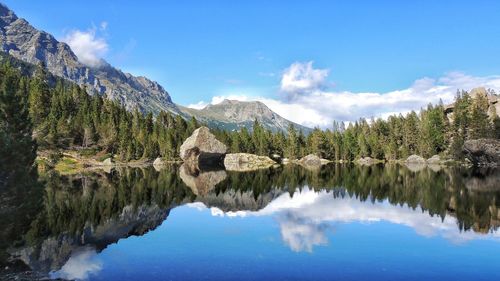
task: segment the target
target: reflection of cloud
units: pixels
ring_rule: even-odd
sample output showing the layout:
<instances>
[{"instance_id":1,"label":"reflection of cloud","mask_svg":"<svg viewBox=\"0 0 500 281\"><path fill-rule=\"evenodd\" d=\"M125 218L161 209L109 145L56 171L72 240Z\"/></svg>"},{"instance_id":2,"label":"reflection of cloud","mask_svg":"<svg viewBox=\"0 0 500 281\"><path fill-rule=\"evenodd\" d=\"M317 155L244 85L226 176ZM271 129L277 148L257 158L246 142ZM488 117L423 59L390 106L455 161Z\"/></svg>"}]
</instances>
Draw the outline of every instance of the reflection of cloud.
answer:
<instances>
[{"instance_id":1,"label":"reflection of cloud","mask_svg":"<svg viewBox=\"0 0 500 281\"><path fill-rule=\"evenodd\" d=\"M386 201L380 203L362 202L355 198L335 198L327 191L316 192L306 189L300 192L296 192L293 197L286 193L275 199L263 209L256 212L246 211L230 212L224 213L220 210L215 210L211 207L211 212L219 216L223 215L231 217L263 216L276 215L280 226L283 240L295 251L312 251L313 246L327 244L326 232L333 223L350 223L354 222L369 223L384 221L410 227L415 230L417 234L427 237L440 236L453 242L460 243L477 239L500 239L500 233L481 234L470 231L461 233L455 217L447 216L443 219L438 216L431 216L427 211L423 211L406 206L392 205Z\"/></svg>"},{"instance_id":2,"label":"reflection of cloud","mask_svg":"<svg viewBox=\"0 0 500 281\"><path fill-rule=\"evenodd\" d=\"M331 227L325 223L316 223L311 221L296 217L294 213L288 211L285 215L280 216L278 220L280 224L282 239L294 251L298 252L303 251L312 252L313 246L326 245L328 242L325 232Z\"/></svg>"},{"instance_id":3,"label":"reflection of cloud","mask_svg":"<svg viewBox=\"0 0 500 281\"><path fill-rule=\"evenodd\" d=\"M87 247L82 250L74 253L71 256L62 268L58 271L52 274L51 278L59 278L73 280L84 280L88 279L91 274L95 274L102 270L102 262L96 258L97 253L94 248Z\"/></svg>"}]
</instances>

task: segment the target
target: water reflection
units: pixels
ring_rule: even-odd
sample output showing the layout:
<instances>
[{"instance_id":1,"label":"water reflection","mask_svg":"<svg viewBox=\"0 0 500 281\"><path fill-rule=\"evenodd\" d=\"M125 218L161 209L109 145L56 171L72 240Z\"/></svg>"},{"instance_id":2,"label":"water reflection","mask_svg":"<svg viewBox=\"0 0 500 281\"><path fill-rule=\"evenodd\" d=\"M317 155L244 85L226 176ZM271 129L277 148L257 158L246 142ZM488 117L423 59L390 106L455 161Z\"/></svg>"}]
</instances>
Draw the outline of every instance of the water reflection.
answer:
<instances>
[{"instance_id":1,"label":"water reflection","mask_svg":"<svg viewBox=\"0 0 500 281\"><path fill-rule=\"evenodd\" d=\"M497 229L500 224L500 192L498 188L500 180L497 171L442 168L409 169L401 166L375 166L365 167L330 165L314 171L291 165L283 167L246 173L219 171L193 171L188 167L166 166L160 171L150 168L117 169L109 172L96 172L65 176L50 173L42 175L38 181L43 185L43 192L33 193L37 188L2 196L14 202L25 202L22 208L13 203L5 205L8 212L2 214L2 243L0 248L2 265L20 261L36 272L51 273L53 277L72 279L85 279L101 270L102 265L96 255L109 245L130 236L140 236L154 229L167 220L171 210L182 205L198 208L210 208L213 215L236 217L273 216L279 226L282 240L293 251L313 252L315 248L334 243L327 237L339 224L355 222L368 223L383 221L410 227L419 234L427 237L440 236L456 243L477 239L499 239Z\"/></svg>"}]
</instances>

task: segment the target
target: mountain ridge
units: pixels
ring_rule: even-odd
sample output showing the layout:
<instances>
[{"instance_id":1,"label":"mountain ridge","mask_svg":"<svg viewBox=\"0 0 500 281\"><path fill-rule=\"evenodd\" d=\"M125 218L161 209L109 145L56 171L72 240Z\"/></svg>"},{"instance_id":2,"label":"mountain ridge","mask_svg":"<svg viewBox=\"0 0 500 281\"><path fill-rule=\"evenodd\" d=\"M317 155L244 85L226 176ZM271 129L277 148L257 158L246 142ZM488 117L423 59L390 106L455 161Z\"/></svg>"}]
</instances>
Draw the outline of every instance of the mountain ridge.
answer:
<instances>
[{"instance_id":1,"label":"mountain ridge","mask_svg":"<svg viewBox=\"0 0 500 281\"><path fill-rule=\"evenodd\" d=\"M42 65L53 75L58 76L85 87L90 95L96 94L123 104L128 111L137 108L143 112L151 112L156 115L161 111L166 111L183 117L187 119L193 116L209 126L230 130L246 127L251 130L255 118L267 128L273 131L281 130L285 132L291 124L307 133L311 129L292 122L278 115L261 102L229 102L218 105L213 105L206 109L199 111L179 105L173 102L171 96L158 82L151 80L144 76L136 76L124 72L101 59L99 66L92 66L86 65L81 62L68 44L59 41L49 33L33 27L27 20L20 18L4 4L0 3L0 51L22 61L35 65ZM218 109L222 112L214 112ZM237 118L239 114L241 118Z\"/></svg>"},{"instance_id":2,"label":"mountain ridge","mask_svg":"<svg viewBox=\"0 0 500 281\"><path fill-rule=\"evenodd\" d=\"M197 109L179 106L180 110L185 114L193 116L202 122L206 122L223 129L234 130L244 127L251 130L255 119L265 128L275 132L279 130L286 132L289 126L293 125L296 129L301 130L305 133L309 133L311 129L288 120L273 111L265 104L259 101L242 101L226 99L217 104L210 104L201 109Z\"/></svg>"},{"instance_id":3,"label":"mountain ridge","mask_svg":"<svg viewBox=\"0 0 500 281\"><path fill-rule=\"evenodd\" d=\"M102 95L109 99L116 100L123 104L127 109L131 110L137 107L142 111L150 111L157 113L162 110L169 111L176 114L180 113L167 91L158 83L142 76L137 77L113 67L103 59L98 67L88 66L80 62L68 44L59 41L49 33L36 29L27 20L20 18L4 4L0 3L0 50L18 59L37 65L41 63L53 74L69 80L86 87L89 93Z\"/></svg>"}]
</instances>

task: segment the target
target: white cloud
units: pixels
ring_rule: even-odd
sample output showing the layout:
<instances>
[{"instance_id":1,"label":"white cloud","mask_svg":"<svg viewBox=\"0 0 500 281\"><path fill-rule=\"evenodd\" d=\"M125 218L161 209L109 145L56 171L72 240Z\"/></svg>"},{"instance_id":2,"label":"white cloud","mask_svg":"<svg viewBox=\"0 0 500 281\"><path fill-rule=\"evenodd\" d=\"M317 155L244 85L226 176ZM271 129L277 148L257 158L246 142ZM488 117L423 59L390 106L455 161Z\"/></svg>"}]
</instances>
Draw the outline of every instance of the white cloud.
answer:
<instances>
[{"instance_id":1,"label":"white cloud","mask_svg":"<svg viewBox=\"0 0 500 281\"><path fill-rule=\"evenodd\" d=\"M296 95L321 88L325 83L326 79L328 75L329 71L325 69L314 69L312 60L311 62L303 63L295 62L289 67L285 70L282 76L281 83L281 90L285 92L293 97Z\"/></svg>"},{"instance_id":2,"label":"white cloud","mask_svg":"<svg viewBox=\"0 0 500 281\"><path fill-rule=\"evenodd\" d=\"M436 104L441 100L446 104L453 101L458 89L468 90L480 86L493 89L498 92L500 88L500 76L493 76L477 77L458 72L452 72L436 79L426 77L416 80L409 88L385 92L366 92L334 91L326 88L328 75L328 70L322 69L314 69L311 61L304 63L294 63L284 71L281 81L281 92L285 94L285 99L276 99L259 96L242 94L232 95L232 99L245 100L257 100L263 102L271 109L287 119L305 126L326 128L331 127L334 120L341 121L354 121L360 118L385 118L392 114L405 113L413 110L417 111L431 103ZM231 97L231 95L213 97L212 103Z\"/></svg>"},{"instance_id":3,"label":"white cloud","mask_svg":"<svg viewBox=\"0 0 500 281\"><path fill-rule=\"evenodd\" d=\"M100 65L102 57L107 53L109 48L108 44L104 38L98 36L96 32L96 28L95 27L86 31L76 30L72 30L65 35L62 41L67 43L71 48L75 54L82 63L92 67L96 67ZM100 30L103 31L107 28L107 22L102 22L100 26Z\"/></svg>"},{"instance_id":4,"label":"white cloud","mask_svg":"<svg viewBox=\"0 0 500 281\"><path fill-rule=\"evenodd\" d=\"M329 244L327 233L335 225L354 222L371 223L384 221L409 227L413 229L417 234L426 237L440 236L454 243L463 243L471 240L484 239L491 239L500 240L500 232L486 234L476 233L472 231L461 232L458 227L457 218L447 215L443 221L440 216L432 216L426 211L411 208L405 205L393 205L386 201L377 203L363 202L356 198L335 198L327 191L317 192L306 188L301 191L296 191L292 197L286 192L258 211L248 211L226 212L213 207L209 210L215 216L241 217L258 216L276 216L281 232L282 240L294 251L305 251L312 252L314 247ZM201 205L195 205L199 209Z\"/></svg>"},{"instance_id":5,"label":"white cloud","mask_svg":"<svg viewBox=\"0 0 500 281\"><path fill-rule=\"evenodd\" d=\"M84 280L88 279L90 275L95 274L102 270L102 262L97 259L97 254L94 249L89 247L85 247L80 251L73 253L68 260L60 270L51 274L51 278L60 278L72 280Z\"/></svg>"},{"instance_id":6,"label":"white cloud","mask_svg":"<svg viewBox=\"0 0 500 281\"><path fill-rule=\"evenodd\" d=\"M208 103L201 101L200 102L192 104L190 104L186 107L196 109L201 109L205 108L208 104Z\"/></svg>"}]
</instances>

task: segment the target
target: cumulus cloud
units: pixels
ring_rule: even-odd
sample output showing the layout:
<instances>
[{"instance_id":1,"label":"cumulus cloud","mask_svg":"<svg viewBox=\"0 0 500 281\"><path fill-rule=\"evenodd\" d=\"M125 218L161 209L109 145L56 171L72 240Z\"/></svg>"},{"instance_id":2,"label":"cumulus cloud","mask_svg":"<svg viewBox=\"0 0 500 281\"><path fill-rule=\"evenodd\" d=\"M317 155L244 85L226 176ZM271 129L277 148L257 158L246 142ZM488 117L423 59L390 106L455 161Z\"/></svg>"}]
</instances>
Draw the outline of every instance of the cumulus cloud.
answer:
<instances>
[{"instance_id":1,"label":"cumulus cloud","mask_svg":"<svg viewBox=\"0 0 500 281\"><path fill-rule=\"evenodd\" d=\"M442 237L454 243L464 243L471 240L484 239L491 239L500 240L500 233L479 234L471 231L463 232L459 230L456 218L447 215L443 220L438 216L433 216L426 211L411 208L405 205L393 205L386 201L377 203L363 202L356 198L347 197L343 198L334 198L330 192L324 190L317 192L306 187L302 191L297 190L292 198L287 192L275 199L264 208L256 212L252 211L223 212L222 210L211 207L210 212L215 216L241 217L258 216L275 216L280 226L280 230L283 242L294 251L303 251L312 252L315 247L329 244L327 232L332 230L334 226L352 222L373 223L384 221L409 227L413 229L418 234L425 237L432 237L437 236ZM195 206L199 209L200 205Z\"/></svg>"},{"instance_id":2,"label":"cumulus cloud","mask_svg":"<svg viewBox=\"0 0 500 281\"><path fill-rule=\"evenodd\" d=\"M385 118L393 114L406 113L413 110L417 111L431 103L436 104L441 101L446 104L453 102L457 90L461 89L468 90L480 86L493 89L498 92L500 88L500 76L487 76L481 77L473 76L460 72L452 72L438 78L424 77L413 82L408 88L385 92L366 92L336 91L328 88L328 77L329 71L325 69L315 69L312 62L299 63L295 62L283 72L279 91L285 96L281 99L241 94L233 96L234 99L243 100L257 100L263 102L271 109L283 117L297 123L310 127L317 127L326 128L331 127L333 121L354 121L360 118ZM230 95L213 97L211 104L229 97Z\"/></svg>"},{"instance_id":3,"label":"cumulus cloud","mask_svg":"<svg viewBox=\"0 0 500 281\"><path fill-rule=\"evenodd\" d=\"M319 89L324 86L327 77L329 72L327 69L314 69L312 61L305 63L300 63L298 62L294 63L284 71L281 80L281 90L286 93L293 98L295 96L303 93L307 93L310 91Z\"/></svg>"},{"instance_id":4,"label":"cumulus cloud","mask_svg":"<svg viewBox=\"0 0 500 281\"><path fill-rule=\"evenodd\" d=\"M62 40L64 42L68 44L71 48L80 61L84 64L92 67L96 67L100 65L102 57L108 52L109 48L108 44L103 37L98 36L97 32L98 30L94 27L86 31L76 30L72 30L67 33ZM99 31L104 31L107 27L107 22L102 22L100 25Z\"/></svg>"}]
</instances>

